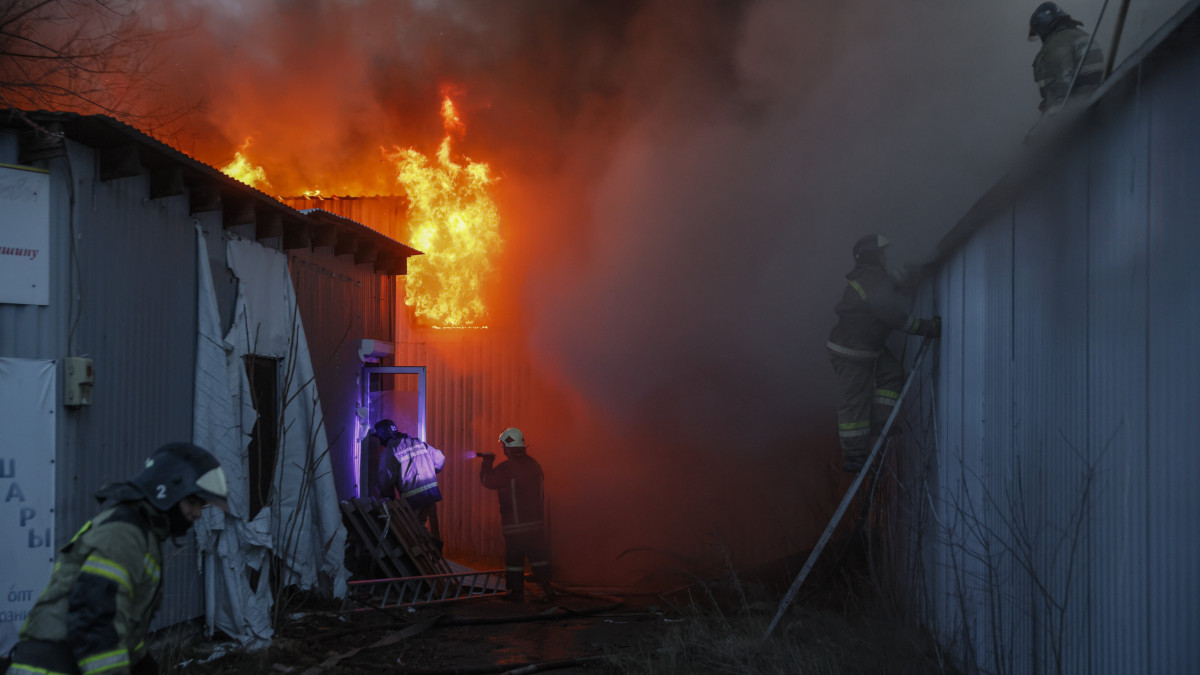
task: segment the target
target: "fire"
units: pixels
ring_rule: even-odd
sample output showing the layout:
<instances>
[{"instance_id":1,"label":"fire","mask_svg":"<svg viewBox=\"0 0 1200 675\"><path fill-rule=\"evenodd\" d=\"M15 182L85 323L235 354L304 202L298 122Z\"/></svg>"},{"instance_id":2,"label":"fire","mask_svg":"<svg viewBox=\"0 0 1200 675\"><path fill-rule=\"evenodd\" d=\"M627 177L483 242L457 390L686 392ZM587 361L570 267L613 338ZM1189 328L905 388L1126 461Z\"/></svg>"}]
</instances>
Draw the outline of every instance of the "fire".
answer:
<instances>
[{"instance_id":1,"label":"fire","mask_svg":"<svg viewBox=\"0 0 1200 675\"><path fill-rule=\"evenodd\" d=\"M452 134L464 127L448 95L441 104L445 134L435 158L431 159L415 150L396 148L385 156L395 164L397 180L404 188L409 200L408 224L410 229L410 244L426 254L409 260L406 301L420 319L438 327L483 327L489 317L480 292L493 270L491 262L503 243L499 233L499 214L487 188L496 180L490 175L488 165L463 158L465 163L457 163L452 156Z\"/></svg>"},{"instance_id":2,"label":"fire","mask_svg":"<svg viewBox=\"0 0 1200 675\"><path fill-rule=\"evenodd\" d=\"M394 170L394 184L402 187L408 202L409 244L425 254L408 260L405 301L423 323L436 327L485 327L489 315L481 294L493 270L492 261L504 243L499 234L499 213L488 189L496 181L486 163L474 162L464 157L454 158L452 139L466 130L450 96L444 95L440 110L445 134L435 155L431 158L412 148L383 149L384 166ZM271 186L265 169L248 158L253 139L248 137L222 172L253 187L264 189ZM359 175L338 176L324 181L347 186L359 179L364 185L386 179L383 173L360 169ZM328 192L313 186L301 192L306 199L323 199ZM363 223L391 236L390 223ZM273 174L285 183L293 183L267 159ZM341 194L352 197L352 190Z\"/></svg>"},{"instance_id":3,"label":"fire","mask_svg":"<svg viewBox=\"0 0 1200 675\"><path fill-rule=\"evenodd\" d=\"M223 173L252 187L269 186L270 184L266 177L265 169L261 166L254 165L247 156L248 151L253 139L248 137L235 153L234 159L228 164L220 169Z\"/></svg>"}]
</instances>

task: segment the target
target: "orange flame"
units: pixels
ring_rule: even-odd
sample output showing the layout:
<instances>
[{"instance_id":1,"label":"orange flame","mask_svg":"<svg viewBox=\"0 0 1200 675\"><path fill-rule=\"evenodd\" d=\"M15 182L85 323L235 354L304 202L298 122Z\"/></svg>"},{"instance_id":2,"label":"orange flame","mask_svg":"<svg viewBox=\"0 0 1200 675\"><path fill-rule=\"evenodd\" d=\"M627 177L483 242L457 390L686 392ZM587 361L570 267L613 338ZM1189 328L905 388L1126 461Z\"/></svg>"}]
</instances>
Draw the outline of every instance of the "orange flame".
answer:
<instances>
[{"instance_id":1,"label":"orange flame","mask_svg":"<svg viewBox=\"0 0 1200 675\"><path fill-rule=\"evenodd\" d=\"M270 185L263 167L254 165L248 158L246 153L253 142L253 138L247 138L235 153L234 159L228 164L220 169L223 173L252 187L257 188L261 185L265 187Z\"/></svg>"},{"instance_id":2,"label":"orange flame","mask_svg":"<svg viewBox=\"0 0 1200 675\"><path fill-rule=\"evenodd\" d=\"M385 156L396 165L396 177L409 198L408 221L411 245L426 254L410 259L406 283L406 302L418 317L436 327L483 327L489 314L480 294L493 270L492 260L503 244L499 231L499 213L487 189L496 180L490 176L488 165L464 158L465 164L454 162L451 150L451 132L464 128L448 95L442 103L445 136L433 160L415 150L396 148Z\"/></svg>"}]
</instances>

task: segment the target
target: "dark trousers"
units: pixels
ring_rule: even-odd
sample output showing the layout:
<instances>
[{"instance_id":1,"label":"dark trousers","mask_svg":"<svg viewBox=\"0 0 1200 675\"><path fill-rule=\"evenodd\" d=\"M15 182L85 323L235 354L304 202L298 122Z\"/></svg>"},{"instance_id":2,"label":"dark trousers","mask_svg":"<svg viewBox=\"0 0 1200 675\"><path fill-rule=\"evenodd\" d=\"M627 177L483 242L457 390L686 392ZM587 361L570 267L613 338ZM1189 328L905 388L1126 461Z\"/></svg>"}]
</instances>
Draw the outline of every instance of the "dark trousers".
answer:
<instances>
[{"instance_id":1,"label":"dark trousers","mask_svg":"<svg viewBox=\"0 0 1200 675\"><path fill-rule=\"evenodd\" d=\"M523 598L524 580L524 564L528 557L533 580L540 585L547 596L552 597L553 593L550 584L550 567L547 542L544 529L532 532L513 534L505 534L505 550L506 584L510 597L517 599Z\"/></svg>"},{"instance_id":2,"label":"dark trousers","mask_svg":"<svg viewBox=\"0 0 1200 675\"><path fill-rule=\"evenodd\" d=\"M890 351L885 349L875 358L852 358L830 351L830 357L840 390L841 398L837 413L840 445L844 456L864 459L870 450L873 440L879 433L898 400L905 376L903 365Z\"/></svg>"},{"instance_id":3,"label":"dark trousers","mask_svg":"<svg viewBox=\"0 0 1200 675\"><path fill-rule=\"evenodd\" d=\"M22 640L13 648L8 673L34 673L52 675L78 675L80 671L70 649L65 643L30 640Z\"/></svg>"}]
</instances>

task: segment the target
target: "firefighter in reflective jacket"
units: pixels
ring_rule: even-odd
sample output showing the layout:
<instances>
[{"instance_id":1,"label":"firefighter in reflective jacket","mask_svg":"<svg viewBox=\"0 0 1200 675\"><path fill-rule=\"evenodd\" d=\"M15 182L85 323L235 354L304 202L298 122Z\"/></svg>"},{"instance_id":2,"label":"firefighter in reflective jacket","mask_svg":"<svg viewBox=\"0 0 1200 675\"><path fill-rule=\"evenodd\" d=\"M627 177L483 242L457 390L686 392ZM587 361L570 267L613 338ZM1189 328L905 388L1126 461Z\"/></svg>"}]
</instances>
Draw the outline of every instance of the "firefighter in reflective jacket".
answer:
<instances>
[{"instance_id":1,"label":"firefighter in reflective jacket","mask_svg":"<svg viewBox=\"0 0 1200 675\"><path fill-rule=\"evenodd\" d=\"M524 563L528 557L532 578L543 590L546 600L553 600L555 595L550 582L550 567L544 517L543 473L539 463L527 454L525 440L521 431L513 426L500 434L499 441L508 460L493 468L495 454L490 452L476 454L483 459L480 476L483 486L498 491L502 529L505 542L506 583L509 600L520 602L524 596Z\"/></svg>"},{"instance_id":2,"label":"firefighter in reflective jacket","mask_svg":"<svg viewBox=\"0 0 1200 675\"><path fill-rule=\"evenodd\" d=\"M64 674L147 675L159 672L156 662L146 649L144 639L161 601L163 540L184 535L208 503L225 509L228 492L224 473L213 455L190 443L170 443L156 450L145 463L144 469L128 482L109 485L95 495L106 507L80 529L60 551L50 579L23 626L8 671L9 675L47 675Z\"/></svg>"},{"instance_id":3,"label":"firefighter in reflective jacket","mask_svg":"<svg viewBox=\"0 0 1200 675\"><path fill-rule=\"evenodd\" d=\"M440 530L437 517L436 503L442 499L436 475L444 468L445 459L444 454L436 448L399 430L396 424L391 419L383 419L375 424L372 432L387 450L381 454L378 465L376 486L379 496L389 498L401 498L416 512L418 520L423 524L427 522L434 539L441 545Z\"/></svg>"},{"instance_id":4,"label":"firefighter in reflective jacket","mask_svg":"<svg viewBox=\"0 0 1200 675\"><path fill-rule=\"evenodd\" d=\"M838 410L839 439L844 459L843 470L856 473L860 470L876 437L898 400L904 377L903 364L886 348L886 340L894 329L910 334L939 337L941 329L939 316L926 321L910 315L904 308L907 304L895 280L887 271L885 249L889 243L885 238L873 234L860 238L853 248L855 268L845 276L849 281L835 310L840 318L829 334L827 347L840 388L841 400Z\"/></svg>"}]
</instances>

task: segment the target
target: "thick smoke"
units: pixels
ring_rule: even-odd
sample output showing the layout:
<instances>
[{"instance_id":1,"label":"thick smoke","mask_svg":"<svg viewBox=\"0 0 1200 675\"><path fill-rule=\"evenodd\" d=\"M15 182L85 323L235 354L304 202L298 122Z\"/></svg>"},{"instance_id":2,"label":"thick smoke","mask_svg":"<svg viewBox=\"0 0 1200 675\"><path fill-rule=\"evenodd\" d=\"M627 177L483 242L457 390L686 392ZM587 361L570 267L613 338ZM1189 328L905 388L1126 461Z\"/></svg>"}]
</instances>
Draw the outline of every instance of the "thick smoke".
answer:
<instances>
[{"instance_id":1,"label":"thick smoke","mask_svg":"<svg viewBox=\"0 0 1200 675\"><path fill-rule=\"evenodd\" d=\"M824 344L856 237L876 231L894 240L893 263L929 261L937 243L1021 151L1021 139L1039 115L1030 65L1037 48L1024 38L1035 3L932 1L901 3L835 0L698 3L681 0L564 0L485 2L365 0L210 3L178 1L158 6L156 21L183 34L168 46L179 105L192 106L171 140L204 161L221 166L247 137L277 164L266 167L277 194L318 186L327 192L386 193L395 190L383 168L371 184L339 185L340 178L381 163L380 145L433 150L442 133L437 103L448 86L468 125L457 150L498 170L507 246L495 302L503 319L527 329L530 349L556 403L528 432L557 453L541 455L558 499L558 517L577 576L586 558L611 573L615 553L639 547L695 553L719 534L736 556L752 561L802 549L819 531L840 489L834 422L836 396ZM1102 1L1088 0L1068 9L1092 28ZM1143 38L1156 24L1140 8L1130 14L1129 30ZM571 555L570 540L593 547L589 554ZM1123 51L1140 40L1125 35Z\"/></svg>"}]
</instances>

